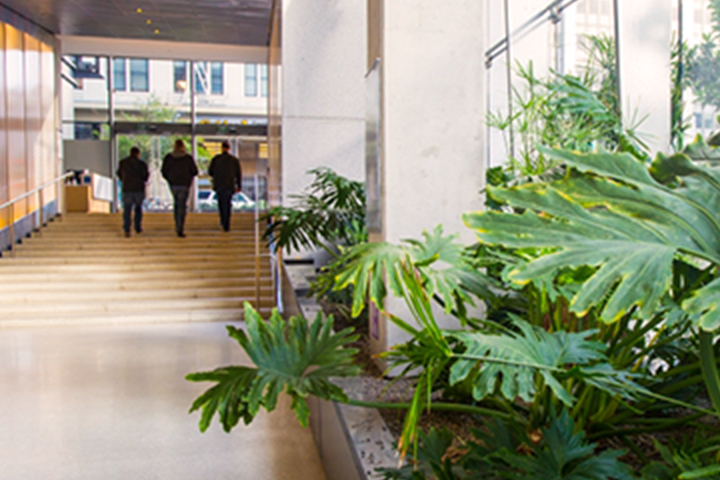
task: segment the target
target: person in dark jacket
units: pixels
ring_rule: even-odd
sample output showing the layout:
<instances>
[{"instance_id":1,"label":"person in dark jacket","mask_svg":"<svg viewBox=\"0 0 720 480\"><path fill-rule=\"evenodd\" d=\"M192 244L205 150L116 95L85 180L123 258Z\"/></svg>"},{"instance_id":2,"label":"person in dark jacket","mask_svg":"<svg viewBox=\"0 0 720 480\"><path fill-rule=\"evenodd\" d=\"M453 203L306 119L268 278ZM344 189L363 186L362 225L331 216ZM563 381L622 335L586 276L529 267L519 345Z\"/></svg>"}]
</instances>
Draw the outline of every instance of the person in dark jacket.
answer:
<instances>
[{"instance_id":1,"label":"person in dark jacket","mask_svg":"<svg viewBox=\"0 0 720 480\"><path fill-rule=\"evenodd\" d=\"M211 161L208 172L213 180L213 187L216 192L221 224L224 231L230 231L231 205L233 193L241 191L241 183L242 177L240 163L238 159L230 154L230 143L225 140L222 144L222 153L214 157Z\"/></svg>"},{"instance_id":2,"label":"person in dark jacket","mask_svg":"<svg viewBox=\"0 0 720 480\"><path fill-rule=\"evenodd\" d=\"M161 171L163 176L167 181L171 189L174 200L174 215L176 232L179 237L185 237L184 228L189 192L191 186L194 178L199 173L193 157L186 152L184 143L182 139L177 139L173 151L165 156L163 162Z\"/></svg>"},{"instance_id":3,"label":"person in dark jacket","mask_svg":"<svg viewBox=\"0 0 720 480\"><path fill-rule=\"evenodd\" d=\"M132 147L129 156L121 160L117 172L117 176L121 180L122 184L123 222L123 228L126 237L130 237L131 219L134 209L134 228L137 233L142 233L142 205L145 198L145 185L149 177L149 173L147 165L144 161L140 159L140 150L136 147Z\"/></svg>"}]
</instances>

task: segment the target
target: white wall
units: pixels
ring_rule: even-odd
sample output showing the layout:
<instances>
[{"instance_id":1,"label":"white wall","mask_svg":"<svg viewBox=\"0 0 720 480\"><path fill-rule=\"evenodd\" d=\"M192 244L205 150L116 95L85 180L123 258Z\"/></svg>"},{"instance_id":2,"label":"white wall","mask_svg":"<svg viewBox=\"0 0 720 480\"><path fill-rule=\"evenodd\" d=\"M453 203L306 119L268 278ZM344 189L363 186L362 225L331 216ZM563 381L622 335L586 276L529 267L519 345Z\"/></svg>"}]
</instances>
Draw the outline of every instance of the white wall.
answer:
<instances>
[{"instance_id":1,"label":"white wall","mask_svg":"<svg viewBox=\"0 0 720 480\"><path fill-rule=\"evenodd\" d=\"M284 202L288 203L288 196L301 191L309 184L311 178L304 173L309 169L321 166L331 167L340 174L353 179L364 179L365 93L363 80L366 69L366 6L364 0L317 0L310 2L298 0L283 0L282 40L283 44L282 93L282 140L283 144L282 191Z\"/></svg>"},{"instance_id":2,"label":"white wall","mask_svg":"<svg viewBox=\"0 0 720 480\"><path fill-rule=\"evenodd\" d=\"M671 40L671 0L626 0L620 2L619 18L621 27L619 43L620 55L620 73L623 119L628 126L647 116L637 129L653 153L659 151L668 152L670 148L671 115L670 110L670 68L669 47Z\"/></svg>"}]
</instances>

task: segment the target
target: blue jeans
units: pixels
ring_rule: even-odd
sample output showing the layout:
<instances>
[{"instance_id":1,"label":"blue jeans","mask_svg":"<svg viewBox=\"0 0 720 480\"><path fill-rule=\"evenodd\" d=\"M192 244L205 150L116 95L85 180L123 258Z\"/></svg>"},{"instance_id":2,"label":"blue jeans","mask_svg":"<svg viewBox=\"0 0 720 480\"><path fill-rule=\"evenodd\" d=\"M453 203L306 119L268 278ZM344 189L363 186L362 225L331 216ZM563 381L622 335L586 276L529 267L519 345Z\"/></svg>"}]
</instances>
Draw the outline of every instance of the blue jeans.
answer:
<instances>
[{"instance_id":1,"label":"blue jeans","mask_svg":"<svg viewBox=\"0 0 720 480\"><path fill-rule=\"evenodd\" d=\"M173 186L171 189L174 200L174 216L176 231L179 234L184 232L184 227L187 210L187 204L189 193L189 187L183 187Z\"/></svg>"},{"instance_id":2,"label":"blue jeans","mask_svg":"<svg viewBox=\"0 0 720 480\"><path fill-rule=\"evenodd\" d=\"M234 192L231 190L221 189L216 190L218 202L218 206L222 228L226 231L230 231L230 221L232 209L231 207L232 197Z\"/></svg>"},{"instance_id":3,"label":"blue jeans","mask_svg":"<svg viewBox=\"0 0 720 480\"><path fill-rule=\"evenodd\" d=\"M141 225L142 219L142 206L145 196L144 192L122 192L123 208L123 230L126 232L130 232L133 209L134 211L134 223L135 231L139 233L142 229Z\"/></svg>"}]
</instances>

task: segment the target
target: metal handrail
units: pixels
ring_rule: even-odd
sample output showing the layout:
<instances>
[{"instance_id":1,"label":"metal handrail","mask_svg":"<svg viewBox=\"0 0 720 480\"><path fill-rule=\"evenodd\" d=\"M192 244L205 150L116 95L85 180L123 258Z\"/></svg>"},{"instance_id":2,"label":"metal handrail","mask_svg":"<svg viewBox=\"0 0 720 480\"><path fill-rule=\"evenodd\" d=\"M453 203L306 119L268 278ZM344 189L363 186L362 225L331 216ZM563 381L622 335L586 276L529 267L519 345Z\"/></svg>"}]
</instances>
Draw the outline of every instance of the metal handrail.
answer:
<instances>
[{"instance_id":1,"label":"metal handrail","mask_svg":"<svg viewBox=\"0 0 720 480\"><path fill-rule=\"evenodd\" d=\"M275 299L275 305L281 314L284 310L282 300L282 287L281 262L271 243L268 254L260 254L261 248L260 244L261 238L259 222L260 218L260 214L259 205L260 201L259 194L259 177L256 173L254 177L255 200L254 211L254 237L255 259L255 298L258 311L260 308L261 292L260 283L261 272L260 263L261 258L270 257L272 282Z\"/></svg>"},{"instance_id":2,"label":"metal handrail","mask_svg":"<svg viewBox=\"0 0 720 480\"><path fill-rule=\"evenodd\" d=\"M38 205L39 219L38 230L45 224L44 217L44 202L43 193L46 188L56 185L60 182L74 175L72 171L60 176L6 202L0 205L0 210L10 208L10 212L7 216L7 220L10 236L10 242L9 247L10 251L14 253L14 245L16 241L15 236L15 204L36 194L38 195ZM64 209L64 201L62 197L61 189L58 188L56 193L58 201L60 203L61 213Z\"/></svg>"},{"instance_id":3,"label":"metal handrail","mask_svg":"<svg viewBox=\"0 0 720 480\"><path fill-rule=\"evenodd\" d=\"M46 183L7 202L0 205L0 210L4 209L19 201L23 200L40 191L45 189L50 186L58 182L74 175L74 172L69 172L62 175L53 180Z\"/></svg>"}]
</instances>

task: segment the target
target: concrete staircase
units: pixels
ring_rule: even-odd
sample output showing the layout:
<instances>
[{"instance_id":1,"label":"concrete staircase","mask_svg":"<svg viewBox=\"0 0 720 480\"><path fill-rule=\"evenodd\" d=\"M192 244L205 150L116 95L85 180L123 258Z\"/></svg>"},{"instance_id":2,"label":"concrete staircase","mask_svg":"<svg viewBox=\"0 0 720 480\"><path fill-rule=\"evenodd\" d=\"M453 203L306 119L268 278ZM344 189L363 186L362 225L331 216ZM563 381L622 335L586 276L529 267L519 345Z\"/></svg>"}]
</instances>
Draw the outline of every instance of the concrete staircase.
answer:
<instances>
[{"instance_id":1,"label":"concrete staircase","mask_svg":"<svg viewBox=\"0 0 720 480\"><path fill-rule=\"evenodd\" d=\"M143 233L127 238L123 237L121 216L114 214L70 214L17 245L14 255L5 252L0 260L0 328L76 324L104 324L200 321L229 321L242 319L242 305L245 300L256 306L256 268L253 218L251 214L233 214L231 232L222 232L217 214L189 214L186 223L187 239L175 236L172 214L150 214L143 219ZM260 312L268 315L274 305L274 297L269 254L261 242L260 281Z\"/></svg>"}]
</instances>

